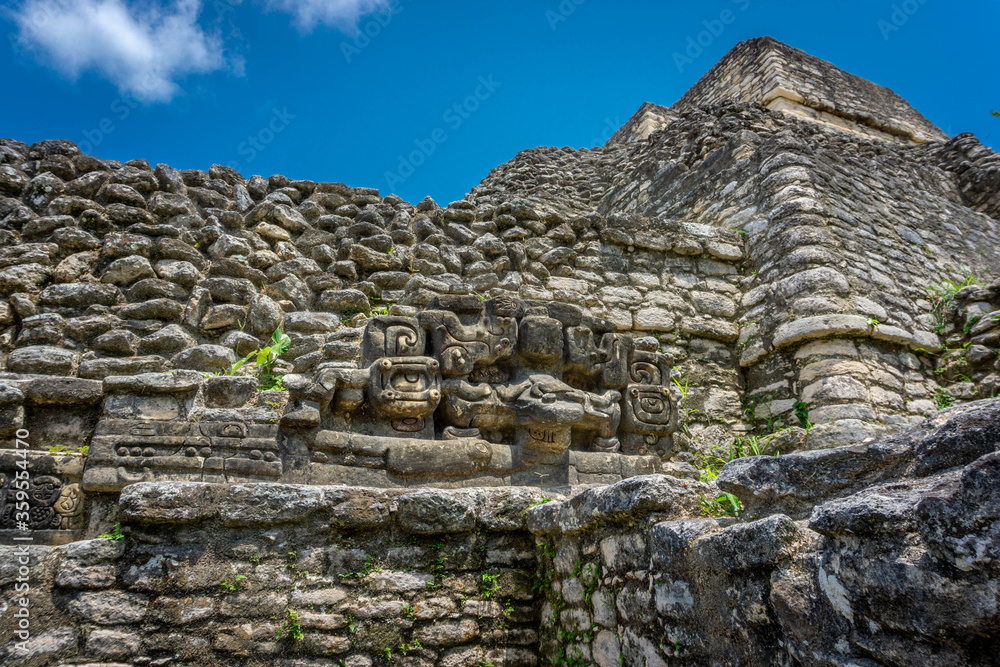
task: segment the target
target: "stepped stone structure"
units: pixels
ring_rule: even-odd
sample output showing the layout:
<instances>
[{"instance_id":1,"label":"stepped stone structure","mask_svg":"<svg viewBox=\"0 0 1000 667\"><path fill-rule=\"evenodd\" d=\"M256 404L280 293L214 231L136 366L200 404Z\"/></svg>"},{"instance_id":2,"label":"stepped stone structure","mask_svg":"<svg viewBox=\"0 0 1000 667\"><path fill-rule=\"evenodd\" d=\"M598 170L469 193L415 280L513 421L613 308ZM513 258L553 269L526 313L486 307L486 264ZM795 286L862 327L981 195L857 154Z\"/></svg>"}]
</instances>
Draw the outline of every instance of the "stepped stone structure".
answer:
<instances>
[{"instance_id":1,"label":"stepped stone structure","mask_svg":"<svg viewBox=\"0 0 1000 667\"><path fill-rule=\"evenodd\" d=\"M740 43L672 107L646 103L602 148L526 150L493 171L460 202L412 204L370 188L241 174L216 164L206 171L87 157L72 142L0 140L0 541L0 661L4 665L286 665L290 667L617 665L990 665L1000 649L1000 522L1000 281L1000 157L966 133L950 139L893 92L767 37ZM701 471L707 455L750 440L766 455L732 460L715 480ZM737 518L710 511L724 492L746 508Z\"/></svg>"}]
</instances>

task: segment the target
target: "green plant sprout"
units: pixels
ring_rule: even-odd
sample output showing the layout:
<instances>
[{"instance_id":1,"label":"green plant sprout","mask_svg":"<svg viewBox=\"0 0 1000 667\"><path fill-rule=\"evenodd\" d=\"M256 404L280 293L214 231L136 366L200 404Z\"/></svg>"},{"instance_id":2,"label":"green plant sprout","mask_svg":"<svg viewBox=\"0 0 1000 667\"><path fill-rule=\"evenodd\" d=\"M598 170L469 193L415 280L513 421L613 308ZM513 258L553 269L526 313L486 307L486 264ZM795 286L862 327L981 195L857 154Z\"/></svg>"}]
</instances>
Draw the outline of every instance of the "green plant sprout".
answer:
<instances>
[{"instance_id":1,"label":"green plant sprout","mask_svg":"<svg viewBox=\"0 0 1000 667\"><path fill-rule=\"evenodd\" d=\"M726 463L741 458L767 455L759 437L754 436L740 437L734 439L727 449L718 445L714 446L709 454L702 454L696 455L696 465L701 473L701 481L707 483L715 481ZM702 497L699 503L703 510L703 514L707 516L739 516L743 510L743 504L736 495L724 492L714 498ZM773 456L778 456L777 451Z\"/></svg>"},{"instance_id":2,"label":"green plant sprout","mask_svg":"<svg viewBox=\"0 0 1000 667\"><path fill-rule=\"evenodd\" d=\"M795 415L799 421L801 426L807 430L811 429L813 425L809 420L809 407L808 403L802 401L798 401L793 404L793 410Z\"/></svg>"},{"instance_id":3,"label":"green plant sprout","mask_svg":"<svg viewBox=\"0 0 1000 667\"><path fill-rule=\"evenodd\" d=\"M116 523L108 533L105 533L98 536L99 539L106 539L118 541L125 539L125 535L121 532L121 523Z\"/></svg>"},{"instance_id":4,"label":"green plant sprout","mask_svg":"<svg viewBox=\"0 0 1000 667\"><path fill-rule=\"evenodd\" d=\"M299 612L289 609L288 614L289 617L278 631L277 640L280 640L284 637L289 638L295 641L299 641L303 639L304 635L301 629Z\"/></svg>"},{"instance_id":5,"label":"green plant sprout","mask_svg":"<svg viewBox=\"0 0 1000 667\"><path fill-rule=\"evenodd\" d=\"M291 338L282 332L280 325L272 334L272 345L253 351L227 369L216 375L235 376L245 364L251 363L257 367L255 374L258 380L260 390L270 390L285 391L282 377L273 373L273 366L277 359L291 347Z\"/></svg>"},{"instance_id":6,"label":"green plant sprout","mask_svg":"<svg viewBox=\"0 0 1000 667\"><path fill-rule=\"evenodd\" d=\"M484 599L492 599L500 590L500 586L498 582L500 575L483 572L481 576L482 592Z\"/></svg>"},{"instance_id":7,"label":"green plant sprout","mask_svg":"<svg viewBox=\"0 0 1000 667\"><path fill-rule=\"evenodd\" d=\"M241 582L247 578L243 575L238 575L232 583L227 580L220 583L220 587L224 590L230 592L234 592L240 589Z\"/></svg>"},{"instance_id":8,"label":"green plant sprout","mask_svg":"<svg viewBox=\"0 0 1000 667\"><path fill-rule=\"evenodd\" d=\"M932 306L932 312L936 321L934 333L943 334L947 326L947 311L952 304L957 293L966 287L978 284L977 277L965 267L962 281L946 281L925 288Z\"/></svg>"},{"instance_id":9,"label":"green plant sprout","mask_svg":"<svg viewBox=\"0 0 1000 667\"><path fill-rule=\"evenodd\" d=\"M63 453L72 453L81 454L85 456L89 453L89 446L85 445L77 448L73 448L63 444L48 445L44 448L50 453L56 454Z\"/></svg>"},{"instance_id":10,"label":"green plant sprout","mask_svg":"<svg viewBox=\"0 0 1000 667\"><path fill-rule=\"evenodd\" d=\"M950 407L954 404L955 398L943 388L938 387L933 395L933 399L938 409L944 409Z\"/></svg>"},{"instance_id":11,"label":"green plant sprout","mask_svg":"<svg viewBox=\"0 0 1000 667\"><path fill-rule=\"evenodd\" d=\"M685 402L687 401L688 393L688 380L686 376L682 376L684 380L683 385L680 381L678 377L674 376L671 378L673 382L678 389L681 395Z\"/></svg>"},{"instance_id":12,"label":"green plant sprout","mask_svg":"<svg viewBox=\"0 0 1000 667\"><path fill-rule=\"evenodd\" d=\"M405 657L407 656L409 652L415 651L419 650L423 648L419 640L420 639L414 639L412 644L409 644L402 642L399 644L398 648L401 654ZM391 659L391 654L387 654L387 659Z\"/></svg>"}]
</instances>

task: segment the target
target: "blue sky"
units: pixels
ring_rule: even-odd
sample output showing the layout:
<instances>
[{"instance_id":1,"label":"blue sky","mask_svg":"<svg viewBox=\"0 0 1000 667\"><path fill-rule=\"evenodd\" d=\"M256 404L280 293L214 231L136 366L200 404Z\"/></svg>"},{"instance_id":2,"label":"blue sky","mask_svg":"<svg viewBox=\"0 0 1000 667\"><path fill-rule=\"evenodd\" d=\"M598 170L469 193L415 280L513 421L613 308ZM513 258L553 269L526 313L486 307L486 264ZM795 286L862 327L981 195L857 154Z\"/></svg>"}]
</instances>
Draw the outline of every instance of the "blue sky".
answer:
<instances>
[{"instance_id":1,"label":"blue sky","mask_svg":"<svg viewBox=\"0 0 1000 667\"><path fill-rule=\"evenodd\" d=\"M379 188L415 203L428 194L443 204L461 197L493 169L523 149L542 145L583 147L602 144L645 100L669 106L738 41L766 34L895 90L950 135L971 130L987 145L1000 144L1000 120L988 112L1000 108L1000 69L995 48L1000 20L1000 4L994 0L953 3L936 0L812 3L757 0L666 1L556 0L508 0L502 3L411 0L6 0L0 20L6 38L0 50L6 100L0 106L0 135L29 142L66 137L98 157L123 160L142 158L183 169L230 163L245 175L281 173L285 176ZM678 59L699 36L703 45L688 62Z\"/></svg>"}]
</instances>

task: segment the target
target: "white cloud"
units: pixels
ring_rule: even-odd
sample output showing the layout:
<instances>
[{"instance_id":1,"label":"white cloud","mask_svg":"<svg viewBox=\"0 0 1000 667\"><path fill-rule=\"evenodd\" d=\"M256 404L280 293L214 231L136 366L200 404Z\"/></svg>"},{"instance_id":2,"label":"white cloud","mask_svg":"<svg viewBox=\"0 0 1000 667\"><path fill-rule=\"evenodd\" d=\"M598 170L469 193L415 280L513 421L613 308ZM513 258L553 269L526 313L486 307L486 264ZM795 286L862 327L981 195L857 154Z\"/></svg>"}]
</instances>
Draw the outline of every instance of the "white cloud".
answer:
<instances>
[{"instance_id":1,"label":"white cloud","mask_svg":"<svg viewBox=\"0 0 1000 667\"><path fill-rule=\"evenodd\" d=\"M19 26L21 42L65 75L74 78L87 71L97 72L113 82L122 91L144 101L169 101L178 91L177 79L189 74L213 72L225 66L222 41L206 33L197 22L202 0L176 0L171 6L163 7L154 2L127 3L123 0L25 0L14 12L14 19Z\"/></svg>"},{"instance_id":2,"label":"white cloud","mask_svg":"<svg viewBox=\"0 0 1000 667\"><path fill-rule=\"evenodd\" d=\"M295 26L303 31L308 31L321 24L333 27L345 32L356 32L358 22L361 16L368 13L390 8L391 0L267 0L267 8L287 12L293 14Z\"/></svg>"}]
</instances>

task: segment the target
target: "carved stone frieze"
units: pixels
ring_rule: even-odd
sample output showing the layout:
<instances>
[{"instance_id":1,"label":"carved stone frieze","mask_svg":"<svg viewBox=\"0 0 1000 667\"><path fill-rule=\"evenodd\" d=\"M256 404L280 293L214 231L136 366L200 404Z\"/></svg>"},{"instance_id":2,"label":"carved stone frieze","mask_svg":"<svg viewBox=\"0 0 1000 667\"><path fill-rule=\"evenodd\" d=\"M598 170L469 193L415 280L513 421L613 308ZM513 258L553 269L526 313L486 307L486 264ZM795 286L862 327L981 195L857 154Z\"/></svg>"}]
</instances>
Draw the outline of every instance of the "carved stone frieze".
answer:
<instances>
[{"instance_id":1,"label":"carved stone frieze","mask_svg":"<svg viewBox=\"0 0 1000 667\"><path fill-rule=\"evenodd\" d=\"M509 297L485 301L474 294L451 294L437 297L417 317L377 316L367 325L357 366L323 368L312 377L286 377L292 397L280 423L285 430L307 433L312 463L379 468L400 479L466 477L484 474L504 476L539 467L568 465L570 451L662 458L673 453L672 435L678 428L677 406L671 390L669 357L637 348L631 337L616 332L613 324L585 315L583 310L568 304L526 304Z\"/></svg>"}]
</instances>

